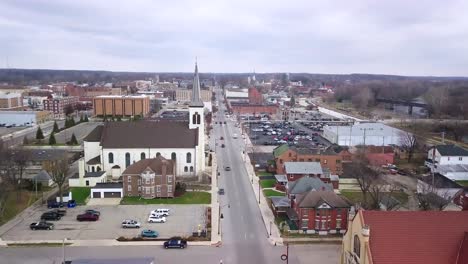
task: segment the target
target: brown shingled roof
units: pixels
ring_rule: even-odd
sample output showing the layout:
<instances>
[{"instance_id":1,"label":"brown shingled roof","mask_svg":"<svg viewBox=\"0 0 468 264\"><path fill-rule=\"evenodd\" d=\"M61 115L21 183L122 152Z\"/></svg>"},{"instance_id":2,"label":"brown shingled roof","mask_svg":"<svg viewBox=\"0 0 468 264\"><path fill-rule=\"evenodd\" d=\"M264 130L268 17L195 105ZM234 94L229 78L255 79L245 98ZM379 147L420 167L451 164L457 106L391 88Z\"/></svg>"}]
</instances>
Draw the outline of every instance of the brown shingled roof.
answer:
<instances>
[{"instance_id":1,"label":"brown shingled roof","mask_svg":"<svg viewBox=\"0 0 468 264\"><path fill-rule=\"evenodd\" d=\"M160 122L144 121L139 121L137 122L109 122L104 125L101 138L101 146L104 148L194 148L198 143L198 129L189 129L187 122L170 122L164 121Z\"/></svg>"},{"instance_id":2,"label":"brown shingled roof","mask_svg":"<svg viewBox=\"0 0 468 264\"><path fill-rule=\"evenodd\" d=\"M98 142L101 140L101 136L104 126L102 125L100 125L94 128L84 139L84 141L91 142Z\"/></svg>"},{"instance_id":3,"label":"brown shingled roof","mask_svg":"<svg viewBox=\"0 0 468 264\"><path fill-rule=\"evenodd\" d=\"M137 162L133 164L126 168L122 175L139 175L143 172L148 168L149 168L158 175L162 174L162 168L165 163L166 165L166 175L170 175L174 174L174 161L170 160L168 160L160 156L161 157L150 159L144 159Z\"/></svg>"},{"instance_id":4,"label":"brown shingled roof","mask_svg":"<svg viewBox=\"0 0 468 264\"><path fill-rule=\"evenodd\" d=\"M333 191L314 191L312 190L304 194L300 194L296 196L297 198L299 207L304 208L315 208L319 206L324 203L325 203L335 208L346 208L351 206L348 201L339 196Z\"/></svg>"}]
</instances>

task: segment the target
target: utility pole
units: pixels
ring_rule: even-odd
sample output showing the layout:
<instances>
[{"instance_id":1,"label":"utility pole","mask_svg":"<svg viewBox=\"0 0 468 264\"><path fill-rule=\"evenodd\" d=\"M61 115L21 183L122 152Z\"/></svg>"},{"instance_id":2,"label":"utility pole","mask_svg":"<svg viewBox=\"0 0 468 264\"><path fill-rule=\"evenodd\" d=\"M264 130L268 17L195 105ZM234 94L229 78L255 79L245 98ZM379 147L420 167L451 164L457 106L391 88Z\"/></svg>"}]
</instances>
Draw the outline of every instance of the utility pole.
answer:
<instances>
[{"instance_id":1,"label":"utility pole","mask_svg":"<svg viewBox=\"0 0 468 264\"><path fill-rule=\"evenodd\" d=\"M445 144L445 132L441 132L442 134L442 144Z\"/></svg>"}]
</instances>

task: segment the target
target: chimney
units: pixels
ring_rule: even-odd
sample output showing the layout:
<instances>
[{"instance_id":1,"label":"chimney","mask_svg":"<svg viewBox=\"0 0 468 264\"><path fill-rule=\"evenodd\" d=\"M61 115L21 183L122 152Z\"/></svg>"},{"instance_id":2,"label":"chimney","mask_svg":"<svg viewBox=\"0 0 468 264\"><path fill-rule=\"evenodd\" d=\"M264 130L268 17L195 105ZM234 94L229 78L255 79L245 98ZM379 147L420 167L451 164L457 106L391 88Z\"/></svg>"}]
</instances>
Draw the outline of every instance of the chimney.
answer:
<instances>
[{"instance_id":1,"label":"chimney","mask_svg":"<svg viewBox=\"0 0 468 264\"><path fill-rule=\"evenodd\" d=\"M164 178L168 179L164 176L166 176L167 170L167 160L162 160L161 173L163 177L162 182L165 182L166 180Z\"/></svg>"},{"instance_id":2,"label":"chimney","mask_svg":"<svg viewBox=\"0 0 468 264\"><path fill-rule=\"evenodd\" d=\"M81 185L84 178L85 170L85 165L84 158L81 158L78 163L78 167L79 171L78 170L80 183Z\"/></svg>"}]
</instances>

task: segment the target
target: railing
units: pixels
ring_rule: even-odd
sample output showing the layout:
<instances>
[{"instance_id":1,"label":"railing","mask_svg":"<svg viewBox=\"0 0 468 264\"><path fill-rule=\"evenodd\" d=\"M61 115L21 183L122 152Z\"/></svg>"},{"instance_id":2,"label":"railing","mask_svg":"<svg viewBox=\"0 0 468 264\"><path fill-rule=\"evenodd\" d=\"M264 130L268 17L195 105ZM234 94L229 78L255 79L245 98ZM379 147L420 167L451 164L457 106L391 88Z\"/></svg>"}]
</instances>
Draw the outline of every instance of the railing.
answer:
<instances>
[{"instance_id":1,"label":"railing","mask_svg":"<svg viewBox=\"0 0 468 264\"><path fill-rule=\"evenodd\" d=\"M345 263L348 264L360 264L359 259L354 253L350 252L345 252Z\"/></svg>"}]
</instances>

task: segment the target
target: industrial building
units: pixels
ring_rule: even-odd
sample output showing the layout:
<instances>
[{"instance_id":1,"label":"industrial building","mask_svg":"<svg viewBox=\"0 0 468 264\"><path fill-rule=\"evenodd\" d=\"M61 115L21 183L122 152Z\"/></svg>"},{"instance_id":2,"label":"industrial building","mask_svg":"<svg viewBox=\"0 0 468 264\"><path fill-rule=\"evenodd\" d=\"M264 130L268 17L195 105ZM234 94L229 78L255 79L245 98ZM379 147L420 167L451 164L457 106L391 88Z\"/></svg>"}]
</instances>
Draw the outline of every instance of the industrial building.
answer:
<instances>
[{"instance_id":1,"label":"industrial building","mask_svg":"<svg viewBox=\"0 0 468 264\"><path fill-rule=\"evenodd\" d=\"M323 137L332 143L344 146L371 145L380 146L398 145L398 146L402 145L402 136L405 132L381 123L357 123L350 126L324 126L323 131Z\"/></svg>"},{"instance_id":2,"label":"industrial building","mask_svg":"<svg viewBox=\"0 0 468 264\"><path fill-rule=\"evenodd\" d=\"M150 111L150 101L148 96L144 95L137 95L135 96L98 96L93 99L94 111L94 116L134 116L139 115L144 118Z\"/></svg>"},{"instance_id":3,"label":"industrial building","mask_svg":"<svg viewBox=\"0 0 468 264\"><path fill-rule=\"evenodd\" d=\"M52 119L53 117L51 112L47 111L0 111L0 124L6 126L31 126L39 124Z\"/></svg>"}]
</instances>

